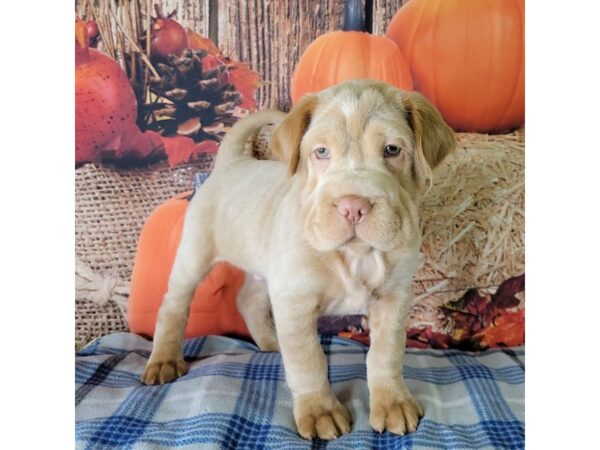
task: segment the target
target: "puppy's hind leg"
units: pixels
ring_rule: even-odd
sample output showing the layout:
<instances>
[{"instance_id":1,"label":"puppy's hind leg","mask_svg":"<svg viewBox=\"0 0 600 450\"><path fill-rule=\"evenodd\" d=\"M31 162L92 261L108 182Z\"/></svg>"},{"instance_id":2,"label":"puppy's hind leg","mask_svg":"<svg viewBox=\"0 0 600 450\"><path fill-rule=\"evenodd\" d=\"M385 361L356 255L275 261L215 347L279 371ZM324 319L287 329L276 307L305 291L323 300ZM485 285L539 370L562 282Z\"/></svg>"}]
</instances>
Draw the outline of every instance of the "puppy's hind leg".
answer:
<instances>
[{"instance_id":1,"label":"puppy's hind leg","mask_svg":"<svg viewBox=\"0 0 600 450\"><path fill-rule=\"evenodd\" d=\"M238 309L244 319L252 337L260 349L267 352L279 351L279 347L273 321L267 287L265 280L257 278L249 273L245 273L245 281L239 292L236 300Z\"/></svg>"},{"instance_id":2,"label":"puppy's hind leg","mask_svg":"<svg viewBox=\"0 0 600 450\"><path fill-rule=\"evenodd\" d=\"M200 206L192 203L188 209L185 220L182 236L169 279L168 288L159 311L157 321L152 352L144 372L141 377L141 381L146 384L161 384L169 382L187 373L187 368L183 358L183 351L184 331L188 320L190 304L198 284L209 272L214 258L214 245L211 239L211 232L210 214L196 210L189 211L193 206Z\"/></svg>"}]
</instances>

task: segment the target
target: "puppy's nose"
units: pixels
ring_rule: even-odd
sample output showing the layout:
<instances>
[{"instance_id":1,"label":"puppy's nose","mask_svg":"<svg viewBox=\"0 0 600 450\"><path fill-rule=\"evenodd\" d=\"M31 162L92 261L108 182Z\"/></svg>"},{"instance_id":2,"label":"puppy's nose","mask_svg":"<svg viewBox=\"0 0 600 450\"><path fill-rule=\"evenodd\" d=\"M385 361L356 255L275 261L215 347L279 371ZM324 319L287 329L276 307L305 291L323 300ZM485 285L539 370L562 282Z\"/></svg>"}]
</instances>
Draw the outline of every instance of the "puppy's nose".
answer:
<instances>
[{"instance_id":1,"label":"puppy's nose","mask_svg":"<svg viewBox=\"0 0 600 450\"><path fill-rule=\"evenodd\" d=\"M371 203L366 198L352 195L340 198L337 203L337 209L340 215L344 216L350 223L354 224L359 223L363 220L365 215L368 214L372 207Z\"/></svg>"}]
</instances>

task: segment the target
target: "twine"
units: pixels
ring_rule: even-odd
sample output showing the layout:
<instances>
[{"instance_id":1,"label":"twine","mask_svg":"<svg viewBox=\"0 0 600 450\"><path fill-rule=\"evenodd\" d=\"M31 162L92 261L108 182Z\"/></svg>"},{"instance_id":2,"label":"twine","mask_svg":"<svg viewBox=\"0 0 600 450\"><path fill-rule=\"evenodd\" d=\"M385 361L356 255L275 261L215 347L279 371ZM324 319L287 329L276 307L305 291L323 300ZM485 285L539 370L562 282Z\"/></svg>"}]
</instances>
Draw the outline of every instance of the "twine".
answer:
<instances>
[{"instance_id":1,"label":"twine","mask_svg":"<svg viewBox=\"0 0 600 450\"><path fill-rule=\"evenodd\" d=\"M104 274L99 274L95 272L86 264L76 257L75 273L76 279L76 298L93 302L100 306L105 306L108 301L113 301L119 308L124 316L126 315L129 292L129 281L121 279L114 270Z\"/></svg>"}]
</instances>

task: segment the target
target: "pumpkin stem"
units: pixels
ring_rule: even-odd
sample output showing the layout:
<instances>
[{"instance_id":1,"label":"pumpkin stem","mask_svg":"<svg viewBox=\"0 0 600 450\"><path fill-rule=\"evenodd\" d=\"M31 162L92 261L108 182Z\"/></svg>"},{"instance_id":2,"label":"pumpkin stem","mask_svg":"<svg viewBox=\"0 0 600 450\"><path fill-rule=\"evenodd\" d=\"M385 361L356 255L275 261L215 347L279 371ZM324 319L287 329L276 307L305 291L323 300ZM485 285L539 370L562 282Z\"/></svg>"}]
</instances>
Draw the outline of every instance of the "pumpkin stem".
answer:
<instances>
[{"instance_id":1,"label":"pumpkin stem","mask_svg":"<svg viewBox=\"0 0 600 450\"><path fill-rule=\"evenodd\" d=\"M365 18L363 4L363 0L345 0L344 6L343 31L357 31L364 32L366 31L365 22Z\"/></svg>"}]
</instances>

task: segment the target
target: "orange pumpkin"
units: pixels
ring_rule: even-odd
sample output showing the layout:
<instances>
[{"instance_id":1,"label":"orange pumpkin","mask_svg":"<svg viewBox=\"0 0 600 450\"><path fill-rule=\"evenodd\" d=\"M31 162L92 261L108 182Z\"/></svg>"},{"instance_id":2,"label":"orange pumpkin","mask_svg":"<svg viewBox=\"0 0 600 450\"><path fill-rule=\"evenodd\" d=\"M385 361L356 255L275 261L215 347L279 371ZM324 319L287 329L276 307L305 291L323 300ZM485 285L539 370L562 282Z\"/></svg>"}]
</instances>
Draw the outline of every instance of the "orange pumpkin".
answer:
<instances>
[{"instance_id":1,"label":"orange pumpkin","mask_svg":"<svg viewBox=\"0 0 600 450\"><path fill-rule=\"evenodd\" d=\"M140 237L132 273L128 311L128 322L131 331L140 335L153 336L159 307L167 290L168 280L182 234L185 212L189 203L189 192L175 197L161 205L152 213L144 225ZM244 272L226 263L218 263L195 291L185 332L185 337L212 335L232 335L249 338L249 333L242 317L237 310L236 303L237 294L244 281Z\"/></svg>"},{"instance_id":2,"label":"orange pumpkin","mask_svg":"<svg viewBox=\"0 0 600 450\"><path fill-rule=\"evenodd\" d=\"M345 13L343 31L337 31L324 34L312 42L304 52L295 68L291 83L291 94L292 102L296 102L305 94L319 91L347 80L358 79L372 79L386 82L401 89L412 90L413 86L411 75L404 57L395 43L383 36L374 36L364 31L364 21L362 13L362 2L347 0L345 6Z\"/></svg>"},{"instance_id":3,"label":"orange pumpkin","mask_svg":"<svg viewBox=\"0 0 600 450\"><path fill-rule=\"evenodd\" d=\"M499 132L514 129L522 125L525 117L524 92L524 0L411 0L400 8L390 23L386 35L398 44L408 62L415 88L426 96L440 111L447 122L457 131L486 132Z\"/></svg>"}]
</instances>

